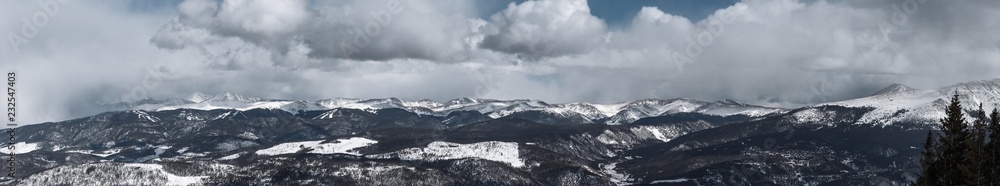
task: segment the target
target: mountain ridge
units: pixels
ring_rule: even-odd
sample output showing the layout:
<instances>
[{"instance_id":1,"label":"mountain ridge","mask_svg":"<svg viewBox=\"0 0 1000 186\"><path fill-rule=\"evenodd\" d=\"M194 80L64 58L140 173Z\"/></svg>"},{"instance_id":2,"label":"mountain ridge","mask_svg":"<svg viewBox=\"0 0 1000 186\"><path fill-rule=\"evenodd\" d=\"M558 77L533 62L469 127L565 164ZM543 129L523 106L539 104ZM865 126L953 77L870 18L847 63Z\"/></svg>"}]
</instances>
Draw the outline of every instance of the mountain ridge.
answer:
<instances>
[{"instance_id":1,"label":"mountain ridge","mask_svg":"<svg viewBox=\"0 0 1000 186\"><path fill-rule=\"evenodd\" d=\"M870 96L873 96L893 93L900 92L904 92L912 90L917 90L915 89L910 87L899 83L895 83L891 85L883 89L882 89L875 93Z\"/></svg>"},{"instance_id":2,"label":"mountain ridge","mask_svg":"<svg viewBox=\"0 0 1000 186\"><path fill-rule=\"evenodd\" d=\"M867 113L855 124L871 124L887 126L899 123L917 123L929 126L936 124L938 119L945 116L944 107L953 94L958 93L960 101L967 111L983 103L983 108L988 111L1000 107L1000 78L994 79L964 82L935 89L913 89L900 84L894 84L871 96L839 101L822 103L805 108L819 107L829 105L859 108L866 107L875 109ZM968 121L972 121L972 116L966 113L965 116Z\"/></svg>"},{"instance_id":3,"label":"mountain ridge","mask_svg":"<svg viewBox=\"0 0 1000 186\"><path fill-rule=\"evenodd\" d=\"M377 182L392 185L405 185L416 181L432 185L624 185L636 184L733 185L744 183L791 185L862 185L875 182L898 186L912 181L910 175L919 173L919 147L948 98L957 90L966 109L980 102L993 109L1000 100L1000 79L962 83L937 89L906 89L896 85L894 91L872 96L793 109L778 109L751 105L732 100L710 102L691 99L645 99L614 104L571 103L553 104L538 100L504 100L460 98L444 102L424 100L332 98L315 101L262 99L232 94L192 96L200 99L159 101L150 99L142 100L147 109L114 111L66 121L20 126L17 150L21 180L0 178L0 184L38 185L52 182L69 184L93 182L162 185L179 180L208 185L298 184L323 183L342 185L369 185Z\"/></svg>"},{"instance_id":4,"label":"mountain ridge","mask_svg":"<svg viewBox=\"0 0 1000 186\"><path fill-rule=\"evenodd\" d=\"M218 109L248 110L255 109L278 109L293 113L347 108L375 112L382 109L394 108L404 110L418 114L444 117L455 111L475 111L493 118L498 118L524 112L540 112L584 119L584 122L617 125L630 123L642 118L685 112L693 112L721 116L744 115L753 117L781 113L788 109L752 105L728 99L711 102L686 98L660 99L651 98L611 104L601 104L582 102L551 104L540 100L526 99L501 100L495 99L484 99L463 97L441 102L426 99L411 101L394 98L361 99L355 98L332 98L313 101L270 99L265 99L240 95L228 92L212 96L196 92L184 99L167 99L172 101L149 101L141 103L130 103L119 106L116 110L130 110L161 111L181 109L211 110Z\"/></svg>"}]
</instances>

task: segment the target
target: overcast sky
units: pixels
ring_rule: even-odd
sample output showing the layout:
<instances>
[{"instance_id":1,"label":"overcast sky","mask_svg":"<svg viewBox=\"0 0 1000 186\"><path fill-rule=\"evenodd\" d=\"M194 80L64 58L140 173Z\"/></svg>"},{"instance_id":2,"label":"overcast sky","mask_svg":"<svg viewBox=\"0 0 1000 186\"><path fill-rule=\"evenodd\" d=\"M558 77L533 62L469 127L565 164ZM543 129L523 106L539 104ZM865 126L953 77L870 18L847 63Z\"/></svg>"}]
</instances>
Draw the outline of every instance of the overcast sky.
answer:
<instances>
[{"instance_id":1,"label":"overcast sky","mask_svg":"<svg viewBox=\"0 0 1000 186\"><path fill-rule=\"evenodd\" d=\"M793 107L866 96L895 82L918 88L935 88L960 82L997 78L1000 74L1000 0L899 0L873 1L865 0L811 1L773 0L644 0L628 1L596 0L482 1L460 0L351 0L329 1L284 0L262 1L232 0L137 1L55 0L21 1L0 1L0 30L4 37L0 50L0 69L18 72L19 115L23 122L56 121L93 114L94 104L133 100L141 97L182 98L196 91L211 94L231 92L255 97L312 100L335 97L425 99L444 101L460 97L507 99L523 98L543 100L552 103L575 102L613 103L648 98L692 98L710 101L728 99L769 106Z\"/></svg>"}]
</instances>

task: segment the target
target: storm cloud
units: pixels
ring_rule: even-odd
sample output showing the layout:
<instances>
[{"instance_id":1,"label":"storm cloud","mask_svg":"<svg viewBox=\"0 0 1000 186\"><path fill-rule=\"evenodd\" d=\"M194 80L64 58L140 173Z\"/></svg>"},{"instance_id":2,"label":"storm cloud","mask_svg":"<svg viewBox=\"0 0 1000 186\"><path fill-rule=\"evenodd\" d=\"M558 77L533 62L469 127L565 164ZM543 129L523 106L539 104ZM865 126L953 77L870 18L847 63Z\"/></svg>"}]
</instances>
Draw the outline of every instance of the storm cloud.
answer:
<instances>
[{"instance_id":1,"label":"storm cloud","mask_svg":"<svg viewBox=\"0 0 1000 186\"><path fill-rule=\"evenodd\" d=\"M460 97L508 99L538 99L550 102L588 102L609 103L648 98L692 98L706 100L733 99L760 105L794 107L866 96L895 82L918 88L935 88L966 81L996 78L1000 67L1000 36L994 33L1000 26L1000 1L889 0L883 1L841 0L835 1L743 0L696 20L655 7L642 7L627 24L610 24L593 13L588 0L544 0L490 4L496 9L465 0L363 0L313 1L185 0L178 3L150 8L135 8L133 1L90 3L86 1L71 1L59 5L59 10L25 42L12 42L11 36L24 37L23 28L39 12L52 10L32 1L6 1L0 7L0 28L8 42L0 49L3 70L14 69L20 74L21 109L28 122L56 121L93 114L92 105L150 97L159 98L182 98L194 92L213 93L230 92L258 97L309 100L338 97L424 99L443 101Z\"/></svg>"}]
</instances>

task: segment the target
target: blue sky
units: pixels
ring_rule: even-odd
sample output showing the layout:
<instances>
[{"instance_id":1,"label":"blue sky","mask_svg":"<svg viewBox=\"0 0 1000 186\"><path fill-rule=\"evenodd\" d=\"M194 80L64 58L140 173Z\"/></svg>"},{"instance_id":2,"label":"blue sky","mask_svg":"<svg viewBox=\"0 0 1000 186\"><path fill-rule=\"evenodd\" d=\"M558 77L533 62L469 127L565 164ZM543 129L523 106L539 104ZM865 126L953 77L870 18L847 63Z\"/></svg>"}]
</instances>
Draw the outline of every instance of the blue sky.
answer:
<instances>
[{"instance_id":1,"label":"blue sky","mask_svg":"<svg viewBox=\"0 0 1000 186\"><path fill-rule=\"evenodd\" d=\"M611 27L616 28L627 26L632 19L641 8L647 6L656 7L666 13L685 17L695 22L703 19L717 10L723 8L730 6L738 2L738 0L589 0L588 3L591 9L591 13L595 16L605 20ZM486 12L495 12L504 9L507 3L512 2L523 2L523 0L518 0L514 1L487 1L484 4Z\"/></svg>"},{"instance_id":2,"label":"blue sky","mask_svg":"<svg viewBox=\"0 0 1000 186\"><path fill-rule=\"evenodd\" d=\"M738 0L589 0L589 4L593 15L606 21L609 26L613 28L619 28L627 26L635 15L642 7L647 6L656 7L666 13L685 17L694 22L701 20L718 10L732 5L738 2ZM136 11L161 11L163 8L172 9L183 0L173 0L151 1L140 0L138 1L131 1L129 8ZM478 17L486 19L493 14L507 7L510 2L520 3L525 0L487 0L477 2L480 9Z\"/></svg>"},{"instance_id":3,"label":"blue sky","mask_svg":"<svg viewBox=\"0 0 1000 186\"><path fill-rule=\"evenodd\" d=\"M662 11L669 14L683 16L694 22L700 21L717 10L723 8L736 4L737 0L590 0L589 3L593 15L603 19L613 28L619 28L627 25L641 8L645 6L649 6L656 7Z\"/></svg>"}]
</instances>

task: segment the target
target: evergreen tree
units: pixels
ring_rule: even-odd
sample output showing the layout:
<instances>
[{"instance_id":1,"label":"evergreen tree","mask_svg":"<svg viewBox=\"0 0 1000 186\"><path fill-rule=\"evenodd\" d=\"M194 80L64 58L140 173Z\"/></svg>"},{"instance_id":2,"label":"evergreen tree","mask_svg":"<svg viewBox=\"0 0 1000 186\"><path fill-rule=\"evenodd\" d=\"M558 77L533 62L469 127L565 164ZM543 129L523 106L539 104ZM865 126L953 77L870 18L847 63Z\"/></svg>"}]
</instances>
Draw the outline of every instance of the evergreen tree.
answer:
<instances>
[{"instance_id":1,"label":"evergreen tree","mask_svg":"<svg viewBox=\"0 0 1000 186\"><path fill-rule=\"evenodd\" d=\"M970 135L965 141L967 146L965 155L969 162L960 165L961 169L967 177L967 183L970 185L987 185L986 176L987 168L986 164L988 160L986 145L986 137L987 127L986 125L987 119L981 103L974 119L972 127L969 131Z\"/></svg>"},{"instance_id":2,"label":"evergreen tree","mask_svg":"<svg viewBox=\"0 0 1000 186\"><path fill-rule=\"evenodd\" d=\"M969 160L965 154L968 148L967 139L970 135L966 122L963 116L962 109L957 91L953 96L949 105L946 110L946 118L940 119L942 136L939 139L939 146L935 151L940 154L939 165L941 165L938 169L942 185L966 185L967 181L967 177L961 169L961 165L969 164Z\"/></svg>"},{"instance_id":3,"label":"evergreen tree","mask_svg":"<svg viewBox=\"0 0 1000 186\"><path fill-rule=\"evenodd\" d=\"M975 119L970 126L966 124L957 92L952 97L950 103L946 109L946 117L940 120L940 133L936 134L932 131L928 131L928 135L923 145L924 149L920 162L924 172L917 181L911 184L920 185L1000 185L1000 111L996 107L988 116L980 103L977 112L972 114Z\"/></svg>"},{"instance_id":4,"label":"evergreen tree","mask_svg":"<svg viewBox=\"0 0 1000 186\"><path fill-rule=\"evenodd\" d=\"M987 161L985 166L987 166L989 170L985 173L987 176L987 182L993 185L1000 185L1000 111L996 108L994 108L990 115L990 121L988 126L989 138L989 142L987 142L986 147Z\"/></svg>"},{"instance_id":5,"label":"evergreen tree","mask_svg":"<svg viewBox=\"0 0 1000 186\"><path fill-rule=\"evenodd\" d=\"M928 130L927 136L925 141L923 145L924 149L920 162L923 169L923 172L921 176L915 184L918 185L941 185L939 171L939 167L938 162L939 156L935 149L937 148L936 141L938 140L934 133L930 130Z\"/></svg>"}]
</instances>

